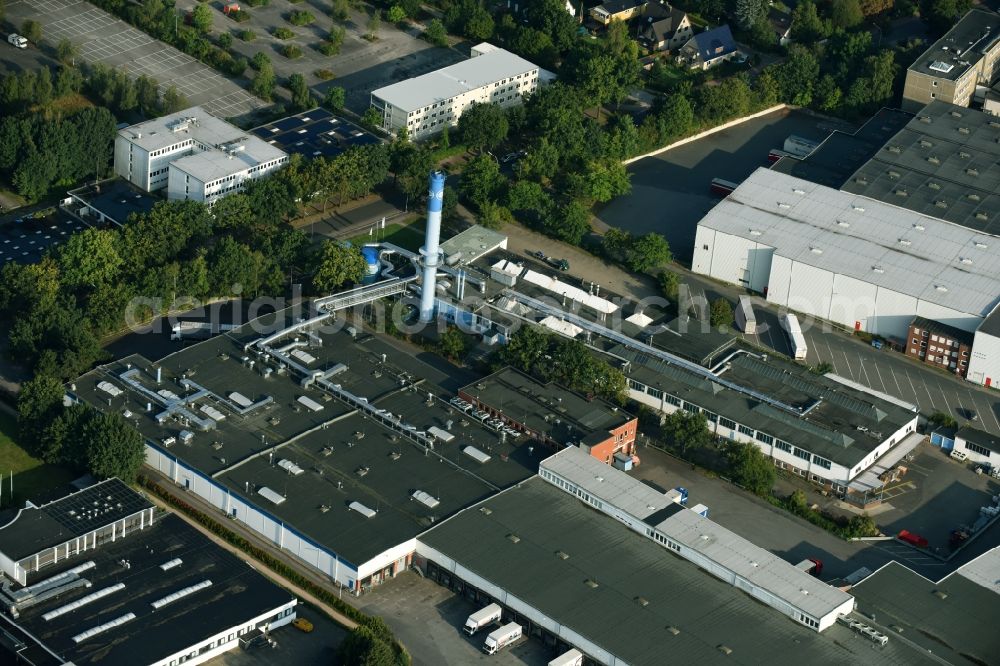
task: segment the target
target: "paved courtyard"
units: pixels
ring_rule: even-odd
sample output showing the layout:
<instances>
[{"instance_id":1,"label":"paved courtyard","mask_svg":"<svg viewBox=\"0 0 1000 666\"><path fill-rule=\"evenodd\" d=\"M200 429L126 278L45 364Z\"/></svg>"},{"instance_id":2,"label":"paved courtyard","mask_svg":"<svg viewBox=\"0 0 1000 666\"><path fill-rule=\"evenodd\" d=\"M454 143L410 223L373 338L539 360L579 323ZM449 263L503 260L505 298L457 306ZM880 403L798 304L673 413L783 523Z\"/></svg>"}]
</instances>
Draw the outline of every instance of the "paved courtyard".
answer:
<instances>
[{"instance_id":1,"label":"paved courtyard","mask_svg":"<svg viewBox=\"0 0 1000 666\"><path fill-rule=\"evenodd\" d=\"M82 59L124 69L133 77L142 74L156 78L163 92L172 84L193 105L200 105L214 115L225 118L240 117L251 113L265 104L216 71L174 48L154 39L101 9L80 0L16 0L7 4L7 21L18 25L26 19L37 20L42 26L43 40L46 45L53 46L63 39L68 39L78 47Z\"/></svg>"}]
</instances>

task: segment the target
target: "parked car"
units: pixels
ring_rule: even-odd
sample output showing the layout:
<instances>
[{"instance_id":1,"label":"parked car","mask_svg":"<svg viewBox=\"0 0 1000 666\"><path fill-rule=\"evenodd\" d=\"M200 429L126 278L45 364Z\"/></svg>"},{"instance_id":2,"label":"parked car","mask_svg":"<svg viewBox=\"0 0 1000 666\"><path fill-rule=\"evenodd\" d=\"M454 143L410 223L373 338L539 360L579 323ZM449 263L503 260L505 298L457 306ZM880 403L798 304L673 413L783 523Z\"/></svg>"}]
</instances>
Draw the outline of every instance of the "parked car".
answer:
<instances>
[{"instance_id":1,"label":"parked car","mask_svg":"<svg viewBox=\"0 0 1000 666\"><path fill-rule=\"evenodd\" d=\"M313 624L308 620L301 617L297 617L291 624L298 629L303 632L308 633L312 632L314 628Z\"/></svg>"}]
</instances>

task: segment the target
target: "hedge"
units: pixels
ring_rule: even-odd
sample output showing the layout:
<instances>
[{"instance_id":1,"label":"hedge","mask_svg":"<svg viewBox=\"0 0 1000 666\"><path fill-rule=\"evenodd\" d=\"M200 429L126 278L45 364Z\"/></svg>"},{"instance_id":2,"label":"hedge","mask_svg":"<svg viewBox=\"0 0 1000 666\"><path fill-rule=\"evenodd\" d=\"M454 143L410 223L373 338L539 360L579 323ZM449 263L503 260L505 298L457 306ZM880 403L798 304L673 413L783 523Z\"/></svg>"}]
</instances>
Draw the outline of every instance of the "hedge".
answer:
<instances>
[{"instance_id":1,"label":"hedge","mask_svg":"<svg viewBox=\"0 0 1000 666\"><path fill-rule=\"evenodd\" d=\"M243 537L228 529L212 517L197 509L166 491L153 479L140 474L138 478L139 485L151 492L178 511L185 514L223 540L259 561L280 576L308 592L324 603L334 608L340 613L361 625L370 626L383 623L380 618L369 616L342 600L331 591L307 578L268 551L253 544ZM391 644L396 655L397 663L407 665L411 663L411 658L402 645L393 637Z\"/></svg>"}]
</instances>

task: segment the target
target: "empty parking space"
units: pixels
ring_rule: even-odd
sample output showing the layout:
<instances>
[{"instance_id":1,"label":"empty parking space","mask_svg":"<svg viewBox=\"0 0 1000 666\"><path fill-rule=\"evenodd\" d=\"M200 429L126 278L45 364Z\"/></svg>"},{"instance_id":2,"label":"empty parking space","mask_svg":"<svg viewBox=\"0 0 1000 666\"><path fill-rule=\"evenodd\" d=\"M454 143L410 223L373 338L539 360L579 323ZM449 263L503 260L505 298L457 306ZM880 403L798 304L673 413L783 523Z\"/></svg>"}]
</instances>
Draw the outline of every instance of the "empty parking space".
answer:
<instances>
[{"instance_id":1,"label":"empty parking space","mask_svg":"<svg viewBox=\"0 0 1000 666\"><path fill-rule=\"evenodd\" d=\"M104 11L80 0L18 0L8 6L8 19L16 25L29 18L42 24L45 40L54 43L66 38L79 47L82 59L124 69L131 75L145 74L156 79L162 91L173 85L193 105L200 105L213 114L222 117L242 116L262 107L264 103L204 64L172 47L160 42Z\"/></svg>"}]
</instances>

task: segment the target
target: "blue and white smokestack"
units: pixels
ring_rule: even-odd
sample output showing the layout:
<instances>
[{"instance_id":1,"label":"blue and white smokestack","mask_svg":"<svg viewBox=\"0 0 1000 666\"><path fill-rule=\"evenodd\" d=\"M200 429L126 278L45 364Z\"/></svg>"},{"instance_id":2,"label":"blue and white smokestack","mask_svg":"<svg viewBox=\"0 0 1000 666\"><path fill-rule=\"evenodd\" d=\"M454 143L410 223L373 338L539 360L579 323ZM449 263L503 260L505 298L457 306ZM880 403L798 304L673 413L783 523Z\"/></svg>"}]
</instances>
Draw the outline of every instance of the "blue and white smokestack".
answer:
<instances>
[{"instance_id":1,"label":"blue and white smokestack","mask_svg":"<svg viewBox=\"0 0 1000 666\"><path fill-rule=\"evenodd\" d=\"M432 171L429 178L428 210L424 245L421 249L421 254L423 258L423 276L421 290L420 321L425 323L433 320L434 314L436 279L436 274L439 263L439 248L441 213L443 205L443 194L445 182L444 172Z\"/></svg>"}]
</instances>

